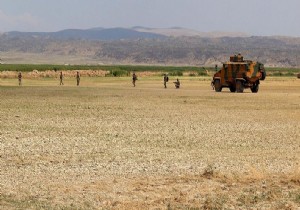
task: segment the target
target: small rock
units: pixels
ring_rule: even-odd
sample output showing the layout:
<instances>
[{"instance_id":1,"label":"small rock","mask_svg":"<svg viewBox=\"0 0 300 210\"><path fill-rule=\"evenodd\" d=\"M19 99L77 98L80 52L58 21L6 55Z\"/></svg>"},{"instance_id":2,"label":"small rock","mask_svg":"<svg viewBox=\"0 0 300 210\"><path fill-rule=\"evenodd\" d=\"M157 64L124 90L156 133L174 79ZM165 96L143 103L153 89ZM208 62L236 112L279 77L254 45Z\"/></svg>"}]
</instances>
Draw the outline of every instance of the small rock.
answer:
<instances>
[{"instance_id":1,"label":"small rock","mask_svg":"<svg viewBox=\"0 0 300 210\"><path fill-rule=\"evenodd\" d=\"M222 190L227 190L227 187L223 184L220 186Z\"/></svg>"}]
</instances>

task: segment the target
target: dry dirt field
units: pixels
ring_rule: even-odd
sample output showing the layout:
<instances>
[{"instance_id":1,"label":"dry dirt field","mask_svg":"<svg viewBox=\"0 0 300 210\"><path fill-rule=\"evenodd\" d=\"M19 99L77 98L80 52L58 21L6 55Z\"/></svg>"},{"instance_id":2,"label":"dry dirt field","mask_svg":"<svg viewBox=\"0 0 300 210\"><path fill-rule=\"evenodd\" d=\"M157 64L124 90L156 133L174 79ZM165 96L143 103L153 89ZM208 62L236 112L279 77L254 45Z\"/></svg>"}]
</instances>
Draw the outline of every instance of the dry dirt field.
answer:
<instances>
[{"instance_id":1,"label":"dry dirt field","mask_svg":"<svg viewBox=\"0 0 300 210\"><path fill-rule=\"evenodd\" d=\"M295 78L268 78L262 82L258 93L254 94L248 89L243 94L231 93L226 89L217 94L210 88L210 78L188 77L181 78L182 89L175 89L171 82L177 78L171 78L167 89L163 88L162 77L140 77L134 89L129 78L81 77L81 87L75 87L75 78L67 78L63 87L55 78L24 79L22 87L17 87L17 79L0 79L0 209L169 209L300 209L300 80Z\"/></svg>"}]
</instances>

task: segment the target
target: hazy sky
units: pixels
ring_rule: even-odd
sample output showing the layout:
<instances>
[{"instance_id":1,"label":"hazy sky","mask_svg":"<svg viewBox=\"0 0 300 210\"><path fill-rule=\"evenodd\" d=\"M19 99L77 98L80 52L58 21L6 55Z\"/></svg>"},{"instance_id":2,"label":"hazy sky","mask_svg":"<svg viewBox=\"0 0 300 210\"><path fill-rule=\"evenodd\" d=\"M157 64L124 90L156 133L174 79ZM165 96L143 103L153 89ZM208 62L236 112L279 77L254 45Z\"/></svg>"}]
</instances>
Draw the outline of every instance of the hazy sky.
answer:
<instances>
[{"instance_id":1,"label":"hazy sky","mask_svg":"<svg viewBox=\"0 0 300 210\"><path fill-rule=\"evenodd\" d=\"M22 31L55 31L72 28L83 29L98 27L124 27L141 26L158 28L175 27L173 26L188 28L206 32L216 31L239 32L244 32L250 35L283 35L300 36L300 0L0 0L0 31L3 32L15 30Z\"/></svg>"}]
</instances>

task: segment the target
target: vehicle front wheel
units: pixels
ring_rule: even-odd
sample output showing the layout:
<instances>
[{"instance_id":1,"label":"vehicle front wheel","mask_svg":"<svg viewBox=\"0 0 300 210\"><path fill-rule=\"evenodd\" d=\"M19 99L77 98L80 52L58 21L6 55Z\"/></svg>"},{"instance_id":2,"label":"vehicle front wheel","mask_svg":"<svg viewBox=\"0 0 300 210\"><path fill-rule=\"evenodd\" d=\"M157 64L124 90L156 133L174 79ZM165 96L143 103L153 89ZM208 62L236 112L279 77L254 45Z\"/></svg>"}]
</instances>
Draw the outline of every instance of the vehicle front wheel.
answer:
<instances>
[{"instance_id":1,"label":"vehicle front wheel","mask_svg":"<svg viewBox=\"0 0 300 210\"><path fill-rule=\"evenodd\" d=\"M244 89L244 86L241 80L237 80L236 83L236 91L239 93L243 93Z\"/></svg>"},{"instance_id":2,"label":"vehicle front wheel","mask_svg":"<svg viewBox=\"0 0 300 210\"><path fill-rule=\"evenodd\" d=\"M217 92L221 92L222 91L222 87L219 79L218 79L214 81L215 91Z\"/></svg>"},{"instance_id":3,"label":"vehicle front wheel","mask_svg":"<svg viewBox=\"0 0 300 210\"><path fill-rule=\"evenodd\" d=\"M235 86L231 86L229 87L230 91L231 92L236 92L236 87Z\"/></svg>"},{"instance_id":4,"label":"vehicle front wheel","mask_svg":"<svg viewBox=\"0 0 300 210\"><path fill-rule=\"evenodd\" d=\"M252 93L257 93L259 89L259 84L254 84L251 88Z\"/></svg>"}]
</instances>

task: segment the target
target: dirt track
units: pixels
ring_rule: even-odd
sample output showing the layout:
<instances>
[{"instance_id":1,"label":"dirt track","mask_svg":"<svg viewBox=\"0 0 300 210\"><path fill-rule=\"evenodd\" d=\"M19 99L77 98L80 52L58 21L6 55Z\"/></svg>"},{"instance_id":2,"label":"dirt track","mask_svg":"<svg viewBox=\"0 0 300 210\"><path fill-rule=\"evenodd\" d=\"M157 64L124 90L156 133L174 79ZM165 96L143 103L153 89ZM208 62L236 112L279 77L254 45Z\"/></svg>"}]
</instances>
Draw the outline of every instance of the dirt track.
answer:
<instances>
[{"instance_id":1,"label":"dirt track","mask_svg":"<svg viewBox=\"0 0 300 210\"><path fill-rule=\"evenodd\" d=\"M300 81L295 78L270 78L263 82L258 94L253 94L248 90L242 94L234 94L226 90L221 93L215 93L210 88L208 78L182 78L182 89L176 90L169 81L169 88L164 90L160 78L139 78L136 89L131 87L130 78L82 78L82 87L76 87L72 79L67 80L64 87L59 87L55 79L41 80L25 80L23 87L11 86L18 82L8 79L0 80L1 107L0 114L0 208L60 208L64 207L90 209L183 209L194 208L205 209L247 209L251 208L280 209L297 209L300 205Z\"/></svg>"}]
</instances>

